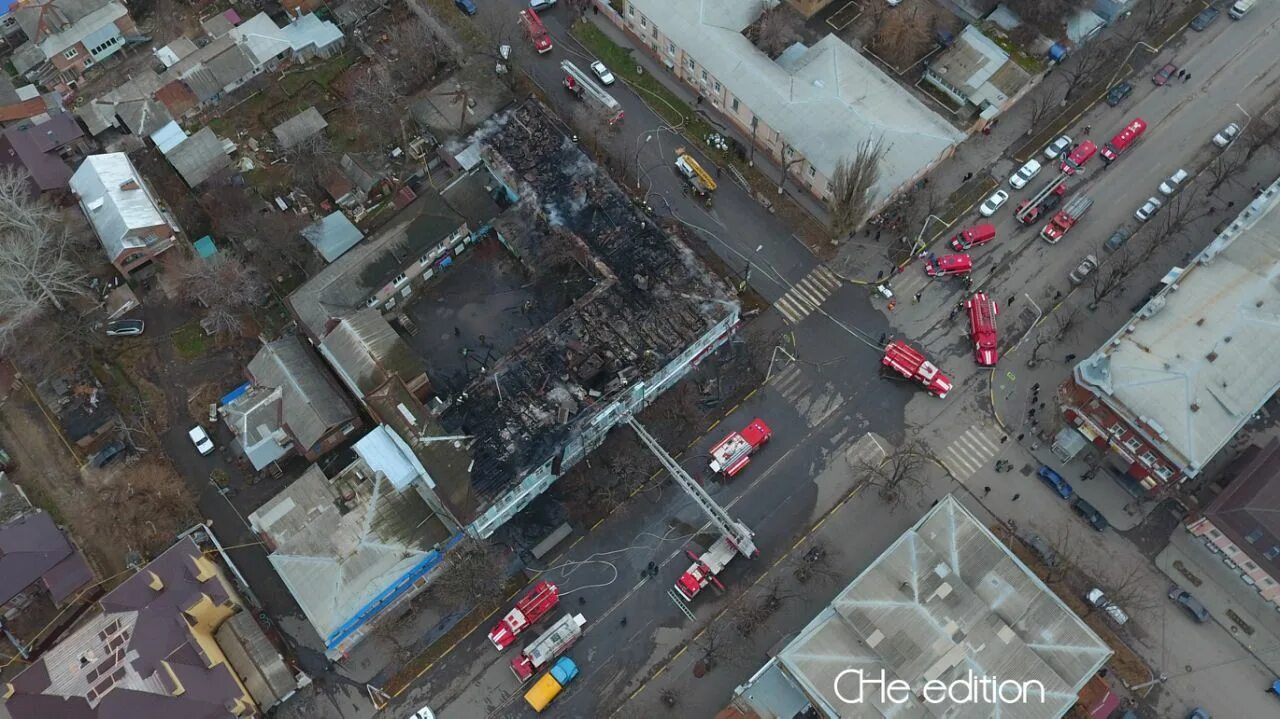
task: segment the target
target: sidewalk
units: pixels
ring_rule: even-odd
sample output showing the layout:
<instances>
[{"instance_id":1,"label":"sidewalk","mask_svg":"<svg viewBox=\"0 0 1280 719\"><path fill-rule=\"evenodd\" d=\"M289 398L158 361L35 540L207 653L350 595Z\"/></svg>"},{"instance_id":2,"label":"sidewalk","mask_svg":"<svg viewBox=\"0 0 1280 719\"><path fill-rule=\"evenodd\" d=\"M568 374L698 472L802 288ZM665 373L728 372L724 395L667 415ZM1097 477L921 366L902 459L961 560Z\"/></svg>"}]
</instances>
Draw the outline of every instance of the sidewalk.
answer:
<instances>
[{"instance_id":1,"label":"sidewalk","mask_svg":"<svg viewBox=\"0 0 1280 719\"><path fill-rule=\"evenodd\" d=\"M1180 526L1174 533L1169 544L1156 558L1156 566L1176 584L1189 592L1206 607L1215 621L1221 625L1251 654L1280 677L1280 616L1269 602L1264 601L1253 589L1240 580L1240 576L1223 564L1220 557L1208 551L1204 545ZM1253 630L1251 635L1229 617L1228 611L1232 612ZM1204 580L1197 587L1175 563L1177 562L1192 575Z\"/></svg>"}]
</instances>

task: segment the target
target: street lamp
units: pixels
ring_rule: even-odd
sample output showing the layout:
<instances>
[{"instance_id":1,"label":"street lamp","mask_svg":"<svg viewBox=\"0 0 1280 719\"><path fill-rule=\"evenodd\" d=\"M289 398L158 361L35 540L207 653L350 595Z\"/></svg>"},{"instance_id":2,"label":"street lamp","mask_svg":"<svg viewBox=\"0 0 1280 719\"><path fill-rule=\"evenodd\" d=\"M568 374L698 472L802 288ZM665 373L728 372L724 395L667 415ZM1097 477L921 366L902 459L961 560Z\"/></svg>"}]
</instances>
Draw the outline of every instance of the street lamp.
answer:
<instances>
[{"instance_id":1,"label":"street lamp","mask_svg":"<svg viewBox=\"0 0 1280 719\"><path fill-rule=\"evenodd\" d=\"M1244 109L1239 103L1236 103L1236 107L1244 114L1246 118L1246 122L1240 130L1240 135L1243 136L1245 131L1251 122L1252 118L1251 114Z\"/></svg>"},{"instance_id":2,"label":"street lamp","mask_svg":"<svg viewBox=\"0 0 1280 719\"><path fill-rule=\"evenodd\" d=\"M637 190L641 190L641 177L640 170L639 155L644 146L653 139L653 134L649 131L644 131L644 144L639 142L639 134L637 137L637 148L634 157L635 170L637 178Z\"/></svg>"}]
</instances>

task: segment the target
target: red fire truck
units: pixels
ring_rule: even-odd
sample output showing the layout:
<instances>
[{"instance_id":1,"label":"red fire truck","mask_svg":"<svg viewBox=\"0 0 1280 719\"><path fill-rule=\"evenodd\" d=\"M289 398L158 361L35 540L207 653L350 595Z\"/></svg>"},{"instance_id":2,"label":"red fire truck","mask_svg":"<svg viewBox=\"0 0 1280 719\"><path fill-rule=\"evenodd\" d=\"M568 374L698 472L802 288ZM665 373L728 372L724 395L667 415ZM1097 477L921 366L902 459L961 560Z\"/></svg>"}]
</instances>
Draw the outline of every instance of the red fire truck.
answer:
<instances>
[{"instance_id":1,"label":"red fire truck","mask_svg":"<svg viewBox=\"0 0 1280 719\"><path fill-rule=\"evenodd\" d=\"M1051 244L1056 244L1084 215L1092 206L1093 200L1086 196L1076 196L1063 209L1058 211L1042 230L1040 234L1041 238Z\"/></svg>"},{"instance_id":2,"label":"red fire truck","mask_svg":"<svg viewBox=\"0 0 1280 719\"><path fill-rule=\"evenodd\" d=\"M716 577L738 552L731 539L727 535L723 535L706 551L699 556L686 548L685 552L692 561L691 566L682 574L674 588L685 601L690 602L708 585L714 585L717 590L724 591L724 586Z\"/></svg>"},{"instance_id":3,"label":"red fire truck","mask_svg":"<svg viewBox=\"0 0 1280 719\"><path fill-rule=\"evenodd\" d=\"M550 51L553 46L551 38L537 14L531 7L520 12L520 19L535 49L540 55Z\"/></svg>"},{"instance_id":4,"label":"red fire truck","mask_svg":"<svg viewBox=\"0 0 1280 719\"><path fill-rule=\"evenodd\" d=\"M1147 128L1147 123L1140 118L1135 118L1121 131L1112 138L1109 142L1105 143L1100 153L1105 164L1113 162L1140 138Z\"/></svg>"},{"instance_id":5,"label":"red fire truck","mask_svg":"<svg viewBox=\"0 0 1280 719\"><path fill-rule=\"evenodd\" d=\"M760 418L756 418L740 432L732 432L713 447L710 452L712 459L710 467L713 472L722 473L728 477L732 477L748 464L752 455L771 438L771 429Z\"/></svg>"},{"instance_id":6,"label":"red fire truck","mask_svg":"<svg viewBox=\"0 0 1280 719\"><path fill-rule=\"evenodd\" d=\"M926 274L930 277L938 277L967 274L972 271L972 258L967 254L951 254L933 258L924 259Z\"/></svg>"},{"instance_id":7,"label":"red fire truck","mask_svg":"<svg viewBox=\"0 0 1280 719\"><path fill-rule=\"evenodd\" d=\"M923 354L900 340L893 340L886 346L882 364L908 379L920 383L932 394L941 399L946 397L952 387L952 382L937 367L927 360Z\"/></svg>"},{"instance_id":8,"label":"red fire truck","mask_svg":"<svg viewBox=\"0 0 1280 719\"><path fill-rule=\"evenodd\" d=\"M513 672L519 681L523 683L567 650L582 636L585 619L583 615L566 614L558 620L544 633L525 647L517 657L513 658L510 664Z\"/></svg>"},{"instance_id":9,"label":"red fire truck","mask_svg":"<svg viewBox=\"0 0 1280 719\"><path fill-rule=\"evenodd\" d=\"M1097 153L1097 148L1096 144L1089 140L1085 140L1076 147L1063 161L1060 168L1062 172L1068 175L1074 175L1076 171L1082 168L1093 155Z\"/></svg>"},{"instance_id":10,"label":"red fire truck","mask_svg":"<svg viewBox=\"0 0 1280 719\"><path fill-rule=\"evenodd\" d=\"M516 605L489 633L489 639L500 652L510 646L518 635L555 607L559 599L559 591L557 586L546 580L542 580L535 584L529 593L519 600Z\"/></svg>"},{"instance_id":11,"label":"red fire truck","mask_svg":"<svg viewBox=\"0 0 1280 719\"><path fill-rule=\"evenodd\" d=\"M994 366L998 361L999 355L997 343L998 341L995 323L995 318L998 313L998 305L983 292L978 292L966 301L970 322L971 336L974 344L975 360L980 366Z\"/></svg>"}]
</instances>

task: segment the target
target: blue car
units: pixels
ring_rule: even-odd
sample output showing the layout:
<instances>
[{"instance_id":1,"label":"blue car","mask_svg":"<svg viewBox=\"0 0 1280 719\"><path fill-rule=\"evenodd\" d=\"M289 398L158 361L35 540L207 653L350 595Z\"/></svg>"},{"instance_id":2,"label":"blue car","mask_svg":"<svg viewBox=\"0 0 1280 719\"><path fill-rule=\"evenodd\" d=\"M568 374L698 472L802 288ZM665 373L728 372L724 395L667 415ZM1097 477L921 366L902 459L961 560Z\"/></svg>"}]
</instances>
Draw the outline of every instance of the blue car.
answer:
<instances>
[{"instance_id":1,"label":"blue car","mask_svg":"<svg viewBox=\"0 0 1280 719\"><path fill-rule=\"evenodd\" d=\"M1211 719L1210 714L1204 710L1200 708L1195 708L1192 713L1188 715L1187 719Z\"/></svg>"},{"instance_id":2,"label":"blue car","mask_svg":"<svg viewBox=\"0 0 1280 719\"><path fill-rule=\"evenodd\" d=\"M1064 499L1069 499L1073 493L1072 487L1054 470L1042 464L1038 470L1038 474L1058 495Z\"/></svg>"},{"instance_id":3,"label":"blue car","mask_svg":"<svg viewBox=\"0 0 1280 719\"><path fill-rule=\"evenodd\" d=\"M454 0L455 6L466 15L471 16L475 15L477 12L477 8L473 1L474 0Z\"/></svg>"}]
</instances>

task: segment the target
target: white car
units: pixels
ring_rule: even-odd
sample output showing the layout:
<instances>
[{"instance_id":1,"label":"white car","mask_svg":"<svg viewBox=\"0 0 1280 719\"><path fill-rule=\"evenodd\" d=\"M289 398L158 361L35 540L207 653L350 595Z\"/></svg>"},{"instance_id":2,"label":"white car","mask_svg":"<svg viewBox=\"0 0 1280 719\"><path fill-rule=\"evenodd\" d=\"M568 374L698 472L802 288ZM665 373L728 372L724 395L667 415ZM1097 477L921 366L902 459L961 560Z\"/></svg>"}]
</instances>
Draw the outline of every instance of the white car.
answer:
<instances>
[{"instance_id":1,"label":"white car","mask_svg":"<svg viewBox=\"0 0 1280 719\"><path fill-rule=\"evenodd\" d=\"M1152 196L1135 212L1135 217L1142 222L1148 221L1162 207L1162 203L1159 198Z\"/></svg>"},{"instance_id":2,"label":"white car","mask_svg":"<svg viewBox=\"0 0 1280 719\"><path fill-rule=\"evenodd\" d=\"M1105 597L1101 589L1097 588L1093 588L1087 593L1085 598L1094 606L1102 609L1118 625L1126 624L1129 618L1126 613L1118 606Z\"/></svg>"},{"instance_id":3,"label":"white car","mask_svg":"<svg viewBox=\"0 0 1280 719\"><path fill-rule=\"evenodd\" d=\"M188 434L200 455L208 455L215 449L214 444L203 427L198 425L189 430Z\"/></svg>"},{"instance_id":4,"label":"white car","mask_svg":"<svg viewBox=\"0 0 1280 719\"><path fill-rule=\"evenodd\" d=\"M423 707L416 712L408 717L407 719L435 719L434 712L428 707Z\"/></svg>"},{"instance_id":5,"label":"white car","mask_svg":"<svg viewBox=\"0 0 1280 719\"><path fill-rule=\"evenodd\" d=\"M1008 200L1009 192L1002 190L998 190L984 201L979 209L980 214L985 217L990 217Z\"/></svg>"},{"instance_id":6,"label":"white car","mask_svg":"<svg viewBox=\"0 0 1280 719\"><path fill-rule=\"evenodd\" d=\"M1041 171L1042 167L1039 161L1032 159L1026 162L1009 180L1009 185L1015 189L1021 189Z\"/></svg>"},{"instance_id":7,"label":"white car","mask_svg":"<svg viewBox=\"0 0 1280 719\"><path fill-rule=\"evenodd\" d=\"M1159 185L1159 191L1166 196L1171 196L1187 178L1189 176L1187 170L1180 169Z\"/></svg>"},{"instance_id":8,"label":"white car","mask_svg":"<svg viewBox=\"0 0 1280 719\"><path fill-rule=\"evenodd\" d=\"M1070 147L1073 141L1070 136L1064 135L1059 137L1047 146L1043 154L1049 160L1054 160Z\"/></svg>"},{"instance_id":9,"label":"white car","mask_svg":"<svg viewBox=\"0 0 1280 719\"><path fill-rule=\"evenodd\" d=\"M590 66L593 73L603 85L607 86L611 85L615 82L615 78L609 69L601 61L593 61Z\"/></svg>"},{"instance_id":10,"label":"white car","mask_svg":"<svg viewBox=\"0 0 1280 719\"><path fill-rule=\"evenodd\" d=\"M1240 132L1240 127L1235 123L1230 123L1212 138L1213 143L1220 148L1227 148L1236 139Z\"/></svg>"},{"instance_id":11,"label":"white car","mask_svg":"<svg viewBox=\"0 0 1280 719\"><path fill-rule=\"evenodd\" d=\"M530 0L529 6L536 11L544 11L550 9L556 4L557 0Z\"/></svg>"},{"instance_id":12,"label":"white car","mask_svg":"<svg viewBox=\"0 0 1280 719\"><path fill-rule=\"evenodd\" d=\"M1097 257L1093 254L1088 254L1076 269L1071 272L1069 276L1070 282L1074 285L1080 285L1098 266L1098 262Z\"/></svg>"}]
</instances>

